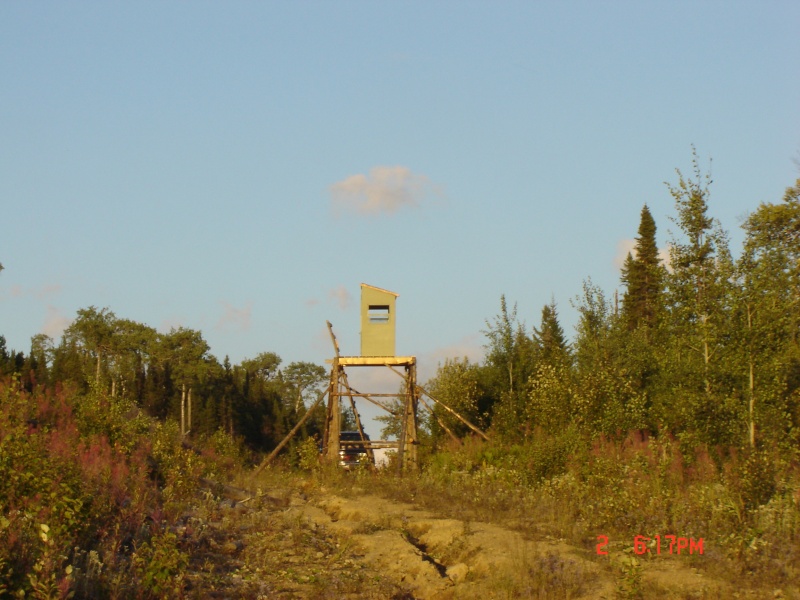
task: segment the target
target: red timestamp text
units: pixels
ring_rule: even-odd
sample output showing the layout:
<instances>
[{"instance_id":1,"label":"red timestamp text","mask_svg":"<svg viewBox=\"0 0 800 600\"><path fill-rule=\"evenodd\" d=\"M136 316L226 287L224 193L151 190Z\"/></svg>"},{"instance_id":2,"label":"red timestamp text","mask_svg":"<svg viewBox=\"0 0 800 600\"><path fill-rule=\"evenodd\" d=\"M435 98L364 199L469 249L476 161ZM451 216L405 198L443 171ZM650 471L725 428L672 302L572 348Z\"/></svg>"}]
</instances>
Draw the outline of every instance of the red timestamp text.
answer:
<instances>
[{"instance_id":1,"label":"red timestamp text","mask_svg":"<svg viewBox=\"0 0 800 600\"><path fill-rule=\"evenodd\" d=\"M704 552L704 538L695 539L673 535L657 535L650 537L638 535L634 539L633 550L638 555L653 554L657 555L666 554L698 554L702 555ZM596 546L597 555L608 555L608 551L605 549L608 544L608 537L604 535L598 535L597 538L599 542Z\"/></svg>"}]
</instances>

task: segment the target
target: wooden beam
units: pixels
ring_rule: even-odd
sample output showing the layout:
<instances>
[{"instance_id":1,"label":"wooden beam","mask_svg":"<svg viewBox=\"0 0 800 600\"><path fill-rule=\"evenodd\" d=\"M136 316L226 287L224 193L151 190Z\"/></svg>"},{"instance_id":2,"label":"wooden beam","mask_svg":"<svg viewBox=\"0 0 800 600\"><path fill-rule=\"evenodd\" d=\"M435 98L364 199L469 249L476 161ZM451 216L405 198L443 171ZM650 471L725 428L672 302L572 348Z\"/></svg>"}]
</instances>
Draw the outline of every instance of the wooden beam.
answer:
<instances>
[{"instance_id":1,"label":"wooden beam","mask_svg":"<svg viewBox=\"0 0 800 600\"><path fill-rule=\"evenodd\" d=\"M270 453L252 475L255 476L259 474L266 466L270 464L287 443L292 439L297 432L308 419L313 412L326 396L329 390L324 390L319 396L306 413L295 426L271 453Z\"/></svg>"},{"instance_id":2,"label":"wooden beam","mask_svg":"<svg viewBox=\"0 0 800 600\"><path fill-rule=\"evenodd\" d=\"M450 430L428 404L422 396L419 398L437 422L446 432L455 441L460 444L461 440Z\"/></svg>"},{"instance_id":3,"label":"wooden beam","mask_svg":"<svg viewBox=\"0 0 800 600\"><path fill-rule=\"evenodd\" d=\"M418 389L432 400L441 406L480 436L487 441L489 441L489 437L483 432L455 411L434 397L421 386L416 384L416 388ZM406 376L392 368L391 366L387 365L390 370L402 378L407 380Z\"/></svg>"},{"instance_id":4,"label":"wooden beam","mask_svg":"<svg viewBox=\"0 0 800 600\"><path fill-rule=\"evenodd\" d=\"M341 366L351 366L355 367L360 366L408 366L416 363L416 357L412 356L399 357L395 356L338 356L338 361ZM332 360L325 360L330 364Z\"/></svg>"}]
</instances>

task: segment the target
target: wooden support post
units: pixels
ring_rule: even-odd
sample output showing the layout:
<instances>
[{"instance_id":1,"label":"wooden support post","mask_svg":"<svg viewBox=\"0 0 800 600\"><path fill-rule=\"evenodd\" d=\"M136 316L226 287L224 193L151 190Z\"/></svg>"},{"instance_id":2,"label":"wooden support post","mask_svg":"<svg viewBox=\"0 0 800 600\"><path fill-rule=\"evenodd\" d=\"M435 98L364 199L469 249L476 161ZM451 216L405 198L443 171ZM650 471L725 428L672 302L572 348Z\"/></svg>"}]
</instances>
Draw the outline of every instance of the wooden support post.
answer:
<instances>
[{"instance_id":1,"label":"wooden support post","mask_svg":"<svg viewBox=\"0 0 800 600\"><path fill-rule=\"evenodd\" d=\"M404 432L405 430L404 443L403 470L407 470L416 471L418 467L417 456L418 437L417 414L417 405L418 403L416 391L416 363L406 367L406 379L407 383L405 400L404 421Z\"/></svg>"},{"instance_id":2,"label":"wooden support post","mask_svg":"<svg viewBox=\"0 0 800 600\"><path fill-rule=\"evenodd\" d=\"M397 443L399 471L416 470L418 466L417 447L419 443L417 413L419 397L416 381L416 359L412 357L398 357L392 355L375 355L355 357L340 356L338 344L330 322L326 322L328 327L335 354L332 364L327 412L323 437L323 452L329 460L338 462L340 449L342 397L347 395L354 413L356 425L368 456L374 460L372 446L368 443L355 402L355 396L363 397L390 413L395 414L392 410L373 399L372 396L381 397L396 397L403 398L402 409L398 415L401 427L400 438ZM371 367L392 365L404 366L407 373L405 391L398 394L362 394L351 388L347 378L346 367Z\"/></svg>"},{"instance_id":3,"label":"wooden support post","mask_svg":"<svg viewBox=\"0 0 800 600\"><path fill-rule=\"evenodd\" d=\"M265 459L253 474L254 476L259 474L268 464L270 464L282 449L293 437L302 426L310 417L317 407L328 394L329 390L324 390L319 396L315 402L311 405L306 413L298 422L294 427L272 452Z\"/></svg>"},{"instance_id":4,"label":"wooden support post","mask_svg":"<svg viewBox=\"0 0 800 600\"><path fill-rule=\"evenodd\" d=\"M342 373L345 379L345 384L348 394L351 407L353 412L358 432L359 432L360 438L365 447L366 453L372 465L375 462L374 455L372 448L366 445L367 440L359 414L350 388L346 378L346 374Z\"/></svg>"},{"instance_id":5,"label":"wooden support post","mask_svg":"<svg viewBox=\"0 0 800 600\"><path fill-rule=\"evenodd\" d=\"M335 357L331 374L331 383L328 407L328 421L326 425L326 440L327 444L326 449L328 459L336 463L339 461L341 426L341 407L340 372L341 368L338 362L338 358Z\"/></svg>"}]
</instances>

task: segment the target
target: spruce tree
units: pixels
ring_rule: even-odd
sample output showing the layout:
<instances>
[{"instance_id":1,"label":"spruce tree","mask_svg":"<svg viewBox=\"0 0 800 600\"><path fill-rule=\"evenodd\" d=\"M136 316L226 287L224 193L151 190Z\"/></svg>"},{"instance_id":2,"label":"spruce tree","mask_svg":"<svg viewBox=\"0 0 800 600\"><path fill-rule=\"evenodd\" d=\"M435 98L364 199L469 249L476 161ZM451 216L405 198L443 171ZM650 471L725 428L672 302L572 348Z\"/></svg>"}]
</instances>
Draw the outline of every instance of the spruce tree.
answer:
<instances>
[{"instance_id":1,"label":"spruce tree","mask_svg":"<svg viewBox=\"0 0 800 600\"><path fill-rule=\"evenodd\" d=\"M633 330L643 325L649 328L655 327L660 312L664 279L664 268L660 262L656 240L656 224L646 203L642 208L639 228L634 250L635 257L629 253L622 270L622 280L626 287L626 291L623 297L623 316L629 329Z\"/></svg>"},{"instance_id":2,"label":"spruce tree","mask_svg":"<svg viewBox=\"0 0 800 600\"><path fill-rule=\"evenodd\" d=\"M538 329L534 327L534 341L537 360L552 365L566 365L569 361L569 347L562 327L559 322L555 301L553 299L550 304L544 306L542 310L541 323Z\"/></svg>"}]
</instances>

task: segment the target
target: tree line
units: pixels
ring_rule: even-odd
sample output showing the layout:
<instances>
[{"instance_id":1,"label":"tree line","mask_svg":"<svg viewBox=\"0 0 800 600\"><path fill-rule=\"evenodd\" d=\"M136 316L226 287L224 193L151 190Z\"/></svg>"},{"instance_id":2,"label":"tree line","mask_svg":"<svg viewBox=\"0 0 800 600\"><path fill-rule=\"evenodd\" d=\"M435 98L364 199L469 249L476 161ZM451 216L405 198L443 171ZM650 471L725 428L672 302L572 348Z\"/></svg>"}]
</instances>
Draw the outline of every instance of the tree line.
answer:
<instances>
[{"instance_id":1,"label":"tree line","mask_svg":"<svg viewBox=\"0 0 800 600\"><path fill-rule=\"evenodd\" d=\"M572 340L563 331L554 299L542 308L538 325L528 327L502 295L499 314L486 321L486 355L482 364L463 359L447 360L425 387L431 394L479 426L511 442L524 441L538 430L555 434L572 429L584 434L614 436L635 430L672 435L689 445L706 444L718 446L797 445L800 435L800 180L787 189L781 201L761 203L743 222L745 240L740 256L731 256L727 233L709 211L711 178L703 172L695 152L688 177L678 170L676 183L667 185L675 206L668 260L662 259L656 241L656 223L647 205L642 206L634 249L627 257L619 275L622 294L607 294L588 278L573 303L580 317ZM0 335L0 374L19 373L24 387L69 383L84 391L95 385L111 396L129 396L150 415L177 420L184 435L206 434L221 429L244 440L252 449L269 450L280 441L327 382L327 370L309 362L294 362L282 368L280 356L269 351L235 365L214 358L200 332L182 327L163 334L146 325L117 317L108 309L83 308L58 342L42 334L33 337L29 354L9 350ZM444 412L424 423L433 442L444 439L445 427L458 436L471 435L467 426ZM304 435L320 432L322 414L309 420Z\"/></svg>"},{"instance_id":2,"label":"tree line","mask_svg":"<svg viewBox=\"0 0 800 600\"><path fill-rule=\"evenodd\" d=\"M656 242L656 224L647 205L642 208L634 250L628 255L620 272L621 293L607 294L589 279L573 303L579 314L575 337L569 340L559 322L556 302L543 306L538 326L528 327L501 296L499 315L486 322L486 357L480 365L464 359L447 360L427 386L434 396L510 441L523 441L538 430L557 434L571 428L590 435L622 436L633 430L674 436L691 447L701 444L719 447L754 447L766 443L789 449L800 441L800 182L787 189L781 202L763 202L743 221L745 239L740 257L732 257L726 232L709 212L711 178L702 171L695 152L689 177L677 170L677 183L667 185L675 205L668 260L662 260ZM442 424L461 435L469 434L461 423L442 413ZM435 438L444 438L439 421L431 419L429 426Z\"/></svg>"},{"instance_id":3,"label":"tree line","mask_svg":"<svg viewBox=\"0 0 800 600\"><path fill-rule=\"evenodd\" d=\"M212 355L200 331L181 327L162 334L147 325L118 317L107 308L92 307L78 310L76 318L57 342L43 334L33 336L29 354L7 349L4 337L0 335L0 374L18 373L22 384L28 391L39 385L72 385L82 394L94 387L111 398L124 397L131 399L151 416L178 421L183 436L209 435L220 429L242 440L254 450L265 450L275 446L304 412L306 399L316 395L328 378L324 367L308 362L293 362L282 368L280 356L273 352L264 352L233 366L227 356L221 363ZM309 420L305 431L307 435L318 432L322 424L319 418Z\"/></svg>"}]
</instances>

